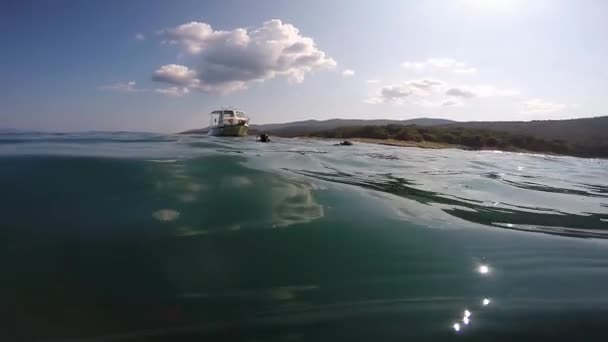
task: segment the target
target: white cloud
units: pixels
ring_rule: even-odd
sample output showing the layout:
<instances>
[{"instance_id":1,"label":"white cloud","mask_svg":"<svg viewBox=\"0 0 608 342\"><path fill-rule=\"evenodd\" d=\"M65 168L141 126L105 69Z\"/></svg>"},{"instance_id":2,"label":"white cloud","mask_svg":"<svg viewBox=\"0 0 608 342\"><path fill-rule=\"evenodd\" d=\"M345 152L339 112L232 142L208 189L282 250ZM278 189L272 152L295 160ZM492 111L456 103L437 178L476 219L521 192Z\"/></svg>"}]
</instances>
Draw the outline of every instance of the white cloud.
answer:
<instances>
[{"instance_id":1,"label":"white cloud","mask_svg":"<svg viewBox=\"0 0 608 342\"><path fill-rule=\"evenodd\" d=\"M128 81L130 82L123 83L121 82L103 86L100 87L100 89L127 93L128 92L138 92L143 90L141 89L136 88L136 82L134 81Z\"/></svg>"},{"instance_id":2,"label":"white cloud","mask_svg":"<svg viewBox=\"0 0 608 342\"><path fill-rule=\"evenodd\" d=\"M424 107L434 108L441 107L451 107L462 106L463 104L462 100L456 99L448 99L440 101L431 101L424 99L420 99L422 100L415 101L414 104Z\"/></svg>"},{"instance_id":3,"label":"white cloud","mask_svg":"<svg viewBox=\"0 0 608 342\"><path fill-rule=\"evenodd\" d=\"M342 71L342 76L346 77L353 76L355 75L355 71L351 69L344 69L346 70Z\"/></svg>"},{"instance_id":4,"label":"white cloud","mask_svg":"<svg viewBox=\"0 0 608 342\"><path fill-rule=\"evenodd\" d=\"M155 81L168 83L176 85L189 87L193 87L200 83L198 79L195 71L190 69L186 66L175 64L171 64L162 66L153 73L152 79Z\"/></svg>"},{"instance_id":5,"label":"white cloud","mask_svg":"<svg viewBox=\"0 0 608 342\"><path fill-rule=\"evenodd\" d=\"M446 95L457 97L469 98L473 98L477 95L472 91L468 89L462 88L451 88L446 91Z\"/></svg>"},{"instance_id":6,"label":"white cloud","mask_svg":"<svg viewBox=\"0 0 608 342\"><path fill-rule=\"evenodd\" d=\"M413 90L406 85L391 85L385 87L380 90L380 95L384 102L391 102L396 101L411 95Z\"/></svg>"},{"instance_id":7,"label":"white cloud","mask_svg":"<svg viewBox=\"0 0 608 342\"><path fill-rule=\"evenodd\" d=\"M113 91L125 93L145 93L154 92L159 93L164 95L175 96L182 96L187 94L191 91L186 87L180 87L174 86L166 88L158 88L154 89L142 88L137 88L137 85L135 81L130 81L125 83L121 82L117 83L100 87L100 89Z\"/></svg>"},{"instance_id":8,"label":"white cloud","mask_svg":"<svg viewBox=\"0 0 608 342\"><path fill-rule=\"evenodd\" d=\"M388 103L401 104L407 98L413 98L412 103L425 107L445 107L460 106L464 105L463 100L467 100L475 98L493 97L514 96L521 94L518 89L499 88L489 85L457 86L450 86L445 82L441 80L427 79L405 81L397 84L387 85L380 88L375 95L365 100L364 102L370 104ZM447 98L439 99L443 95L447 95Z\"/></svg>"},{"instance_id":9,"label":"white cloud","mask_svg":"<svg viewBox=\"0 0 608 342\"><path fill-rule=\"evenodd\" d=\"M426 65L425 63L411 62L406 61L401 64L401 68L402 67L406 69L417 70L422 70L424 69Z\"/></svg>"},{"instance_id":10,"label":"white cloud","mask_svg":"<svg viewBox=\"0 0 608 342\"><path fill-rule=\"evenodd\" d=\"M440 106L440 103L438 102L431 101L426 99L422 99L414 102L414 104L424 107L434 108Z\"/></svg>"},{"instance_id":11,"label":"white cloud","mask_svg":"<svg viewBox=\"0 0 608 342\"><path fill-rule=\"evenodd\" d=\"M512 88L498 88L494 86L490 85L478 85L469 88L479 97L506 97L517 96L521 94L520 90Z\"/></svg>"},{"instance_id":12,"label":"white cloud","mask_svg":"<svg viewBox=\"0 0 608 342\"><path fill-rule=\"evenodd\" d=\"M409 96L429 96L442 90L446 86L445 82L438 80L422 79L424 80L415 80L405 81L399 84L388 85L381 88L376 95L364 101L366 103L372 104L385 103L395 103L399 104L403 102L403 99Z\"/></svg>"},{"instance_id":13,"label":"white cloud","mask_svg":"<svg viewBox=\"0 0 608 342\"><path fill-rule=\"evenodd\" d=\"M378 104L385 103L382 98L377 96L372 96L374 97L370 97L363 100L363 103L370 104Z\"/></svg>"},{"instance_id":14,"label":"white cloud","mask_svg":"<svg viewBox=\"0 0 608 342\"><path fill-rule=\"evenodd\" d=\"M449 72L467 74L475 73L478 71L476 69L462 62L459 62L453 59L449 58L431 58L423 62L411 62L407 61L402 63L401 66L406 69L418 71L428 70L447 71Z\"/></svg>"},{"instance_id":15,"label":"white cloud","mask_svg":"<svg viewBox=\"0 0 608 342\"><path fill-rule=\"evenodd\" d=\"M457 99L447 99L449 100L445 100L440 103L440 106L445 107L462 106L463 104L463 102Z\"/></svg>"},{"instance_id":16,"label":"white cloud","mask_svg":"<svg viewBox=\"0 0 608 342\"><path fill-rule=\"evenodd\" d=\"M146 39L145 35L141 33L136 33L134 37L137 40L142 41Z\"/></svg>"},{"instance_id":17,"label":"white cloud","mask_svg":"<svg viewBox=\"0 0 608 342\"><path fill-rule=\"evenodd\" d=\"M236 28L230 31L216 30L206 23L200 22L191 22L161 31L167 44L179 46L186 59L188 66L173 64L161 66L153 75L153 80L205 92L216 91L227 92L245 88L251 82L268 80L280 76L286 77L290 82L298 83L303 81L305 75L314 71L332 68L338 64L318 48L312 38L301 35L297 28L278 19L265 21L259 28Z\"/></svg>"},{"instance_id":18,"label":"white cloud","mask_svg":"<svg viewBox=\"0 0 608 342\"><path fill-rule=\"evenodd\" d=\"M379 83L381 81L377 79L369 79L371 80L366 80L366 83L371 84Z\"/></svg>"},{"instance_id":19,"label":"white cloud","mask_svg":"<svg viewBox=\"0 0 608 342\"><path fill-rule=\"evenodd\" d=\"M162 88L158 88L154 90L155 92L170 96L180 97L189 93L191 91L186 87L180 87L172 86L174 87Z\"/></svg>"},{"instance_id":20,"label":"white cloud","mask_svg":"<svg viewBox=\"0 0 608 342\"><path fill-rule=\"evenodd\" d=\"M564 104L550 102L539 99L532 99L524 102L524 108L521 113L529 115L548 114L556 113L561 111L568 106Z\"/></svg>"},{"instance_id":21,"label":"white cloud","mask_svg":"<svg viewBox=\"0 0 608 342\"><path fill-rule=\"evenodd\" d=\"M520 94L520 92L518 89L514 89L506 88L504 89L489 85L478 85L474 86L462 86L452 87L446 91L446 95L455 97L459 97L468 99L476 97L501 97L516 96Z\"/></svg>"},{"instance_id":22,"label":"white cloud","mask_svg":"<svg viewBox=\"0 0 608 342\"><path fill-rule=\"evenodd\" d=\"M417 80L407 81L405 84L410 87L410 88L415 95L422 96L428 96L435 92L438 92L445 88L446 84L444 81L427 79Z\"/></svg>"}]
</instances>

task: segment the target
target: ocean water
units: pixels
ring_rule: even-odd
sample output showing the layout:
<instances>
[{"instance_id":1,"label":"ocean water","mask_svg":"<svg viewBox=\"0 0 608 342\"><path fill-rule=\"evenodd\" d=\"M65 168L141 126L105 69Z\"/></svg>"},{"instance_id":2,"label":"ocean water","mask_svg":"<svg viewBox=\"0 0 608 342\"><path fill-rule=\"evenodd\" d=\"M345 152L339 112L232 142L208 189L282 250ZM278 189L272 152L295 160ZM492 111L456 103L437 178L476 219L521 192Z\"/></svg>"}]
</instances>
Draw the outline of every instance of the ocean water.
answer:
<instances>
[{"instance_id":1,"label":"ocean water","mask_svg":"<svg viewBox=\"0 0 608 342\"><path fill-rule=\"evenodd\" d=\"M0 133L0 304L2 341L142 340L165 341L387 341L608 340L608 162L604 160L484 151L432 150L363 144L334 146L332 141L278 138L268 144L256 143L252 137L241 138L123 133L48 134L38 133Z\"/></svg>"}]
</instances>

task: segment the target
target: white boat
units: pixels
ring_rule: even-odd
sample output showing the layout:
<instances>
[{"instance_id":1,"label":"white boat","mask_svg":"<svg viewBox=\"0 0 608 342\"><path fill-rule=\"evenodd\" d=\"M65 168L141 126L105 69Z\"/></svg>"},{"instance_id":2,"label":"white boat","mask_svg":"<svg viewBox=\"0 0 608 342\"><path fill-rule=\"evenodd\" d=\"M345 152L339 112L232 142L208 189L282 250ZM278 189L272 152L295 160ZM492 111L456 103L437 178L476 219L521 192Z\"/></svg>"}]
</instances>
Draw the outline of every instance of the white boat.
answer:
<instances>
[{"instance_id":1,"label":"white boat","mask_svg":"<svg viewBox=\"0 0 608 342\"><path fill-rule=\"evenodd\" d=\"M223 109L219 110L216 110L211 113L211 118L209 134L215 136L244 136L247 134L249 127L249 119L243 111L232 109Z\"/></svg>"}]
</instances>

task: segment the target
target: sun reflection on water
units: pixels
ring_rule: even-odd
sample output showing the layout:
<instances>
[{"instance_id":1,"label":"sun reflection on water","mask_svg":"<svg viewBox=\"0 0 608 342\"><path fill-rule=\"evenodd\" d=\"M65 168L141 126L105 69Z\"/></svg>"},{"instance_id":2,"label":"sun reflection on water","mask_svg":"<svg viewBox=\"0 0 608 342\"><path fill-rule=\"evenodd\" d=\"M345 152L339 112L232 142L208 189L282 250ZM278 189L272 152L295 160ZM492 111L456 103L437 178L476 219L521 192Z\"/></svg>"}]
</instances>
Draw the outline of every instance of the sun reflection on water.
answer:
<instances>
[{"instance_id":1,"label":"sun reflection on water","mask_svg":"<svg viewBox=\"0 0 608 342\"><path fill-rule=\"evenodd\" d=\"M486 265L480 265L478 268L478 272L482 274L488 274L490 270L488 266Z\"/></svg>"},{"instance_id":2,"label":"sun reflection on water","mask_svg":"<svg viewBox=\"0 0 608 342\"><path fill-rule=\"evenodd\" d=\"M471 324L472 310L471 312L468 308L464 308L462 312L462 317L461 319L462 325L457 322L453 323L452 327L455 332L459 333L463 329ZM475 270L477 272L484 275L488 274L490 271L490 267L484 262L487 260L484 258L481 260L485 263L481 264L479 264ZM475 306L479 308L487 307L493 301L489 298L485 297L480 301L481 306Z\"/></svg>"}]
</instances>

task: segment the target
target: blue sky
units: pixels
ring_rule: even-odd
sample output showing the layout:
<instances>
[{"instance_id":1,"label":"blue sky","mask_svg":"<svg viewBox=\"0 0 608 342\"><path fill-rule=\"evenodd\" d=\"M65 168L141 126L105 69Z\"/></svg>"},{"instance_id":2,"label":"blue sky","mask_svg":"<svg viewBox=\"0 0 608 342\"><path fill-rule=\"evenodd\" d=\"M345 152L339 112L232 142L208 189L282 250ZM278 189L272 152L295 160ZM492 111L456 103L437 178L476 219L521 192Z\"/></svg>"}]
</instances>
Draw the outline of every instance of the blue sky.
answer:
<instances>
[{"instance_id":1,"label":"blue sky","mask_svg":"<svg viewBox=\"0 0 608 342\"><path fill-rule=\"evenodd\" d=\"M3 47L0 56L0 127L57 131L94 130L129 130L171 132L206 126L210 110L222 106L236 106L246 110L254 123L285 122L294 120L340 118L391 118L438 117L456 120L522 120L585 117L608 114L607 96L608 82L608 2L600 0L564 1L557 0L347 1L30 1L0 1L0 36Z\"/></svg>"}]
</instances>

